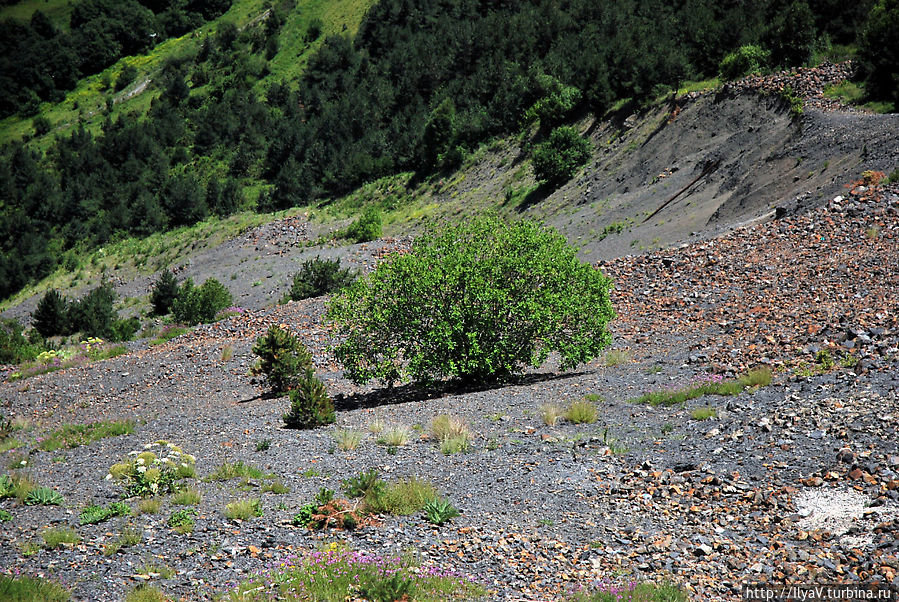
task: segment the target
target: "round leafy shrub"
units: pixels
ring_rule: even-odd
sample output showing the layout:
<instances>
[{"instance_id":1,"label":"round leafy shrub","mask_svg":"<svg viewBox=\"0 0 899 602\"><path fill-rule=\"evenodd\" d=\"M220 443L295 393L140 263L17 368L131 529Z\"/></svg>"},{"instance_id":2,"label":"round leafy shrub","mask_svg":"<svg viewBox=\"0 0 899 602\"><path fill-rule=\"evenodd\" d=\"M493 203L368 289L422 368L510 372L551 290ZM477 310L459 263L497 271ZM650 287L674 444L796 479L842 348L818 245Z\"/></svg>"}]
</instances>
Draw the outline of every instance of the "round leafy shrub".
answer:
<instances>
[{"instance_id":1,"label":"round leafy shrub","mask_svg":"<svg viewBox=\"0 0 899 602\"><path fill-rule=\"evenodd\" d=\"M298 273L294 275L291 288L285 296L283 302L291 300L298 301L304 299L321 296L343 288L353 280L354 276L348 268L340 269L340 259L334 260L316 258L305 261Z\"/></svg>"},{"instance_id":2,"label":"round leafy shrub","mask_svg":"<svg viewBox=\"0 0 899 602\"><path fill-rule=\"evenodd\" d=\"M745 45L738 48L737 50L726 55L719 65L719 72L721 77L726 80L734 80L749 74L759 72L768 64L770 53L759 46L755 45Z\"/></svg>"},{"instance_id":3,"label":"round leafy shrub","mask_svg":"<svg viewBox=\"0 0 899 602\"><path fill-rule=\"evenodd\" d=\"M527 220L508 225L493 216L484 216L440 230L433 230L416 241L410 254L391 256L370 275L355 282L331 300L327 315L336 325L342 340L334 351L350 379L360 384L376 378L391 384L409 377L424 382L450 375L473 381L494 381L522 371L527 366L539 366L553 350L560 354L563 370L595 358L612 340L605 327L614 316L609 297L610 279L577 258L577 253L558 232Z\"/></svg>"},{"instance_id":4,"label":"round leafy shrub","mask_svg":"<svg viewBox=\"0 0 899 602\"><path fill-rule=\"evenodd\" d=\"M286 427L291 428L306 429L335 422L335 412L333 404L322 381L316 377L312 369L306 369L305 374L288 393L291 403L290 411L283 416Z\"/></svg>"},{"instance_id":5,"label":"round leafy shrub","mask_svg":"<svg viewBox=\"0 0 899 602\"><path fill-rule=\"evenodd\" d=\"M546 140L535 146L532 157L534 172L537 179L552 184L559 184L568 180L576 173L578 168L586 163L591 155L591 144L581 136L575 128L567 126L554 128Z\"/></svg>"},{"instance_id":6,"label":"round leafy shrub","mask_svg":"<svg viewBox=\"0 0 899 602\"><path fill-rule=\"evenodd\" d=\"M195 287L190 278L182 285L172 306L172 313L176 322L192 325L214 321L216 314L232 305L233 299L227 288L214 278L209 278L199 287Z\"/></svg>"},{"instance_id":7,"label":"round leafy shrub","mask_svg":"<svg viewBox=\"0 0 899 602\"><path fill-rule=\"evenodd\" d=\"M271 325L265 335L257 339L251 351L260 358L251 371L255 374L264 374L274 394L280 395L288 391L303 373L312 367L312 356L299 339L286 329L276 325Z\"/></svg>"}]
</instances>

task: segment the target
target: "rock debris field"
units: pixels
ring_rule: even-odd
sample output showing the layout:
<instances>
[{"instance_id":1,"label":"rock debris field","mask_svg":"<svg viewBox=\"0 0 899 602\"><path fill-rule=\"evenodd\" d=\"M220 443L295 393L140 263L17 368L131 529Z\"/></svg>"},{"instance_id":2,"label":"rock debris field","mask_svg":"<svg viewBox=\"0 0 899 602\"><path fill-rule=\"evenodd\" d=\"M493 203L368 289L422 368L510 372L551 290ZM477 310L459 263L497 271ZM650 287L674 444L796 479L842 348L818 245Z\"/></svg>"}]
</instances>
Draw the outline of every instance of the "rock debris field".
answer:
<instances>
[{"instance_id":1,"label":"rock debris field","mask_svg":"<svg viewBox=\"0 0 899 602\"><path fill-rule=\"evenodd\" d=\"M4 473L10 466L64 495L62 506L23 505L10 498L0 504L13 518L0 524L0 565L3 571L59 578L77 600L118 600L140 583L150 582L174 599L210 599L286 557L339 540L358 550L390 556L414 549L423 563L471 575L497 600L556 600L573 588L604 578L675 581L697 600L733 600L744 583L877 582L899 586L899 264L899 188L856 183L823 207L673 249L605 262L599 266L615 280L614 347L605 356L571 373L559 373L552 362L512 383L483 390L434 390L359 388L346 381L328 350L333 338L323 318L325 298L256 309L192 331L156 347L139 340L125 356L0 385L4 415L28 420L31 427L13 434L22 444L1 454ZM111 465L158 438L171 441L196 457L196 487L202 495L192 533L178 535L166 522L174 507L169 499L158 514L140 514L82 527L78 515L85 506L121 500L122 487L105 478ZM373 468L386 479L413 477L429 480L462 514L439 528L420 515L380 517L377 524L352 531L295 527L290 519L324 487L340 492L342 480ZM289 402L264 396L264 385L250 376L253 340L271 324L285 324L312 350L316 367L337 404L337 424L304 432L283 429L280 418ZM762 365L773 370L773 383L728 397L709 395L679 405L652 407L632 400L645 392L685 388L702 378L731 378ZM39 451L39 440L61 425L129 418L138 421L133 432L73 448ZM444 456L428 435L430 421L441 413L464 417L474 437L471 451ZM600 407L597 423L545 425L540 415L543 403L564 406L588 395ZM409 426L413 437L392 454L371 434L372 423ZM240 461L273 476L225 481L203 480L223 463ZM82 541L53 550L34 546L46 526L75 528ZM245 521L228 520L224 505L247 496L261 499L263 516ZM141 542L107 557L102 552L127 524L141 532ZM333 435L337 428L361 430L366 435L355 451L337 450ZM290 489L279 495L261 488L276 478ZM711 408L711 419L697 419L696 408Z\"/></svg>"}]
</instances>

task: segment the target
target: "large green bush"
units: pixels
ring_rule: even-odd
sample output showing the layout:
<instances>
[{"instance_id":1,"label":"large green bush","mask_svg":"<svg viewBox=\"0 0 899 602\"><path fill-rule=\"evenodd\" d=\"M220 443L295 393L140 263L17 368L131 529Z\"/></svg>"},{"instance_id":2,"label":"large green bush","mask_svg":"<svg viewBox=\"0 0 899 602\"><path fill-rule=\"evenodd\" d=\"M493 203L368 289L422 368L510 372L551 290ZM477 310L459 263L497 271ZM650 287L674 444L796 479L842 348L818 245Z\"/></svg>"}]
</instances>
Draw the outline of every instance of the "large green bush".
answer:
<instances>
[{"instance_id":1,"label":"large green bush","mask_svg":"<svg viewBox=\"0 0 899 602\"><path fill-rule=\"evenodd\" d=\"M190 278L180 287L177 297L172 304L172 313L176 322L192 325L214 321L217 313L232 305L233 298L227 288L214 278L209 278L199 287L195 287Z\"/></svg>"},{"instance_id":2,"label":"large green bush","mask_svg":"<svg viewBox=\"0 0 899 602\"><path fill-rule=\"evenodd\" d=\"M299 272L294 275L291 287L282 302L291 300L298 301L304 299L321 296L343 288L353 280L354 276L348 268L341 269L339 259L334 260L316 258L305 261Z\"/></svg>"},{"instance_id":3,"label":"large green bush","mask_svg":"<svg viewBox=\"0 0 899 602\"><path fill-rule=\"evenodd\" d=\"M567 126L554 128L546 140L536 145L534 149L532 158L535 177L552 185L556 185L567 181L576 173L578 168L587 162L591 155L591 144L581 136L575 128Z\"/></svg>"},{"instance_id":4,"label":"large green bush","mask_svg":"<svg viewBox=\"0 0 899 602\"><path fill-rule=\"evenodd\" d=\"M527 366L540 366L551 351L559 352L563 370L594 358L611 340L605 326L614 316L609 297L611 281L596 269L578 260L576 251L559 233L527 220L508 225L495 217L480 217L458 225L431 231L416 241L410 254L395 255L379 265L374 273L353 283L332 299L327 312L343 341L334 349L349 378L359 384L376 378L391 384L409 377L419 382L450 376L479 381L497 380L522 371Z\"/></svg>"},{"instance_id":5,"label":"large green bush","mask_svg":"<svg viewBox=\"0 0 899 602\"><path fill-rule=\"evenodd\" d=\"M252 370L254 374L264 374L275 395L283 394L293 387L303 373L312 367L312 358L310 353L298 338L286 329L276 325L271 325L265 335L257 339L251 351L260 358Z\"/></svg>"}]
</instances>

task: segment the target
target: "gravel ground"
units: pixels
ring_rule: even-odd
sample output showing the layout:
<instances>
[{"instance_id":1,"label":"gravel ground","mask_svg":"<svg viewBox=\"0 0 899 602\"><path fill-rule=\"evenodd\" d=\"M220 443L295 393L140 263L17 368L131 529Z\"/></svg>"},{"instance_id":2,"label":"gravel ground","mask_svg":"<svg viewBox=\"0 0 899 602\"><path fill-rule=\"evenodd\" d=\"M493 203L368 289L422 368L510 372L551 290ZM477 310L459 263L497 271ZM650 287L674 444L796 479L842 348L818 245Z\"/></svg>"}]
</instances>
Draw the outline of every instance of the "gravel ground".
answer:
<instances>
[{"instance_id":1,"label":"gravel ground","mask_svg":"<svg viewBox=\"0 0 899 602\"><path fill-rule=\"evenodd\" d=\"M331 338L319 299L254 310L193 331L155 348L140 340L126 356L0 386L4 414L30 420L31 429L15 434L24 445L0 455L5 467L25 459L24 473L64 494L64 506L23 506L10 499L0 503L14 518L0 525L0 565L7 571L58 577L82 600L118 600L139 582L151 581L169 595L188 600L210 598L288 554L340 539L359 549L388 555L413 549L427 562L475 576L497 600L556 600L574 586L612 575L675 580L691 590L697 600L735 600L741 582L884 582L899 586L897 519L899 515L899 436L896 303L899 190L858 188L814 212L732 232L720 238L653 255L617 260L601 266L616 278L615 354L568 373L558 373L554 361L510 384L486 390L359 389L344 379L328 350ZM78 526L78 514L85 505L120 500L121 488L104 478L110 466L129 452L157 439L170 440L197 457L198 487L203 496L193 534L177 535L165 523L175 506L165 501L161 513L119 518L98 525ZM387 478L414 476L431 481L463 514L440 529L419 516L391 517L355 531L313 531L292 526L289 519L324 486L339 492L341 480L374 467ZM248 376L253 340L271 324L286 324L312 349L317 369L338 404L338 424L310 431L285 430L279 422L288 400L266 398L262 384ZM629 401L643 392L687 385L709 371L726 377L761 363L775 369L772 385L731 397L707 397L669 408L652 408ZM55 452L37 451L37 439L61 424L132 417L140 421L134 433ZM427 436L429 421L443 412L464 417L475 436L471 452L444 456ZM601 396L596 424L544 426L538 410L543 403L565 405L590 393ZM63 549L22 553L46 526L77 528L83 542ZM368 431L374 421L411 427L412 440L392 455ZM202 481L222 463L239 461L259 467L272 477L222 482ZM242 497L260 497L264 516L247 522L228 521L222 512L226 503ZM142 543L108 557L101 553L126 524L143 531ZM332 433L339 427L367 432L358 450L337 451ZM814 368L815 353L826 348L838 362L829 372ZM275 477L291 489L282 496L260 490ZM711 420L693 420L691 410L708 406L717 411ZM168 578L146 570L149 564L169 566L175 574Z\"/></svg>"}]
</instances>

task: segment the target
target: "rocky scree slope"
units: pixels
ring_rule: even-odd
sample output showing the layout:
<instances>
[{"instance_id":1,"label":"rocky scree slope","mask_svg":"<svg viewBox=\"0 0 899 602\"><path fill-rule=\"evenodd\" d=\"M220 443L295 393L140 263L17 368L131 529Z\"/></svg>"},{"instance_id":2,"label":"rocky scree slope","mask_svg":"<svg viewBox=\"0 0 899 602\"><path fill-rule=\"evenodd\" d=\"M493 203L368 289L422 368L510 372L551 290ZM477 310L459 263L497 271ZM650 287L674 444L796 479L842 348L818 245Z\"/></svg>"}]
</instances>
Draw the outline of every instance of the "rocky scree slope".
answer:
<instances>
[{"instance_id":1,"label":"rocky scree slope","mask_svg":"<svg viewBox=\"0 0 899 602\"><path fill-rule=\"evenodd\" d=\"M899 189L854 186L824 207L661 253L612 261L601 266L616 278L615 360L598 360L570 374L558 374L553 363L506 386L484 390L360 389L343 379L328 350L332 335L322 319L323 298L260 309L194 330L163 345L67 371L0 384L4 413L32 420L21 447L3 454L4 463L25 454L27 474L65 495L63 507L23 506L3 500L14 520L0 525L0 563L6 570L60 577L80 599L113 600L148 579L168 594L190 600L209 598L283 557L338 539L370 553L391 554L414 548L424 561L473 575L489 588L491 600L557 599L574 586L620 573L639 580L673 578L703 600L732 600L743 582L877 581L899 587L899 402L897 314ZM195 482L203 494L193 534L177 535L165 523L173 505L164 501L162 512L82 528L76 519L82 506L119 500L121 489L104 478L109 466L129 451L161 437L176 442L196 456L200 478L225 461L255 464L273 477L239 482ZM339 491L341 479L375 468L388 478L413 476L429 480L462 510L462 516L440 529L419 517L384 517L380 524L353 531L312 531L290 525L290 519L322 486ZM307 344L338 408L338 425L300 433L281 428L286 399L265 398L263 386L248 376L253 339L271 324L285 324ZM774 384L729 398L707 397L679 406L653 408L629 401L645 391L680 388L711 372L727 377L758 363L774 368ZM61 424L129 417L141 419L134 433L55 453L37 451L36 440ZM423 427L392 455L369 434L356 451L335 450L335 428L369 429L374 421ZM430 420L445 412L464 417L475 435L471 452L444 456L425 435ZM601 415L597 423L544 425L538 408L544 403L566 404L589 393L600 396ZM23 546L49 525L76 527L84 540L75 546L25 555ZM264 517L235 524L223 517L224 504L247 495L261 498ZM143 532L141 543L109 557L99 553L127 523ZM291 491L279 496L259 490L271 478L279 478ZM146 563L162 563L174 569L172 577L142 572ZM692 410L708 406L716 411L710 420L693 420ZM838 361L827 369L815 363L821 349ZM269 450L255 450L262 439L270 442Z\"/></svg>"}]
</instances>

